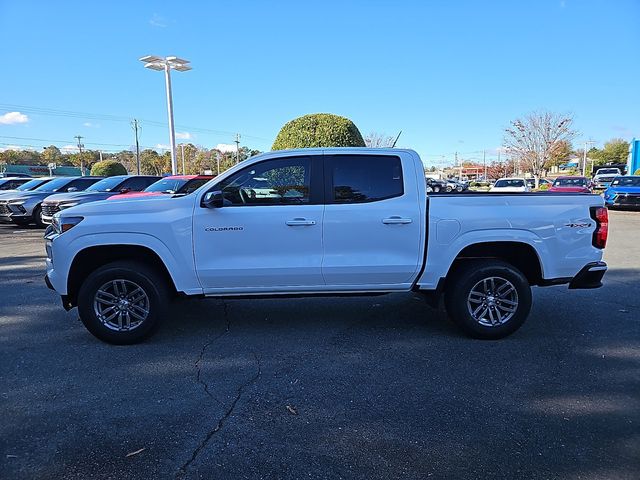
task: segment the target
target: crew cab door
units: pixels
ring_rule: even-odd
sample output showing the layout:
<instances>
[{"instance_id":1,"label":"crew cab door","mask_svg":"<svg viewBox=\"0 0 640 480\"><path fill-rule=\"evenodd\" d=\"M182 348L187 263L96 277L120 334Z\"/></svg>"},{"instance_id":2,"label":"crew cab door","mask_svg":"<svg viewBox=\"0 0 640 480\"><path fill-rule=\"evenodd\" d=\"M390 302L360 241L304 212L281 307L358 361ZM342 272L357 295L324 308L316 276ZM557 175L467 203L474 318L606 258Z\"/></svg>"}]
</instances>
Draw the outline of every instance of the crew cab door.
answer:
<instances>
[{"instance_id":1,"label":"crew cab door","mask_svg":"<svg viewBox=\"0 0 640 480\"><path fill-rule=\"evenodd\" d=\"M302 291L306 288L324 286L321 269L322 253L323 192L322 181L322 156L287 156L265 160L251 165L222 180L207 191L222 191L224 205L220 208L205 208L199 201L194 210L193 235L196 270L205 293L256 293L274 291Z\"/></svg>"},{"instance_id":2,"label":"crew cab door","mask_svg":"<svg viewBox=\"0 0 640 480\"><path fill-rule=\"evenodd\" d=\"M323 276L328 287L351 285L353 290L382 289L382 284L391 288L406 289L417 275L422 259L424 241L422 212L419 203L426 203L426 199L418 198L419 190L412 158L398 155L366 154L338 154L325 156L325 199Z\"/></svg>"}]
</instances>

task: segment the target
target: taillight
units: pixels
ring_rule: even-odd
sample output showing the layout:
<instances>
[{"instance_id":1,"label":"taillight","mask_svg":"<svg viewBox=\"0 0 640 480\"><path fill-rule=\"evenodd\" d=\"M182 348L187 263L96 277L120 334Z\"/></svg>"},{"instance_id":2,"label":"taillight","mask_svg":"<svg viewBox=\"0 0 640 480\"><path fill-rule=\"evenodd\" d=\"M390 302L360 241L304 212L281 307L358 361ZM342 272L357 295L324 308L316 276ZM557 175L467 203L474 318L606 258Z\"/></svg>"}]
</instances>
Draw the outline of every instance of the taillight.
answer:
<instances>
[{"instance_id":1,"label":"taillight","mask_svg":"<svg viewBox=\"0 0 640 480\"><path fill-rule=\"evenodd\" d=\"M595 220L596 226L592 239L593 246L601 249L605 248L608 236L608 210L604 207L591 207L591 217Z\"/></svg>"}]
</instances>

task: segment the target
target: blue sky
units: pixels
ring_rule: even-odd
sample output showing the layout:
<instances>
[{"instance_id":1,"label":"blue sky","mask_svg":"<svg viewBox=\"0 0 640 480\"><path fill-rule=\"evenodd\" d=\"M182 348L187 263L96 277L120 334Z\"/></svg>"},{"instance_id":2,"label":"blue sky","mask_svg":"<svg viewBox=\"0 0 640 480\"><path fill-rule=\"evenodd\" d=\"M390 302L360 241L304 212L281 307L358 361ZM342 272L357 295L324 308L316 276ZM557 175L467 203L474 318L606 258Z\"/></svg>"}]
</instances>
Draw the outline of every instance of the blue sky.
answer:
<instances>
[{"instance_id":1,"label":"blue sky","mask_svg":"<svg viewBox=\"0 0 640 480\"><path fill-rule=\"evenodd\" d=\"M535 1L323 1L99 2L0 0L3 68L0 77L0 145L70 145L79 133L87 147L119 150L134 143L128 118L142 118L141 144L145 146L168 145L167 127L145 124L145 120L167 123L163 74L145 69L137 59L145 54L176 55L191 60L194 70L173 75L176 130L195 143L209 147L232 142L234 132L241 132L243 145L267 151L282 124L306 113L329 112L351 117L363 134L373 131L394 135L403 130L398 145L417 149L427 164L449 162L457 150L462 158L480 158L482 149L492 158L509 120L538 108L573 113L581 135L575 143L591 138L601 143L613 137L640 137L640 1L539 0ZM59 112L85 112L92 115L63 114Z\"/></svg>"}]
</instances>

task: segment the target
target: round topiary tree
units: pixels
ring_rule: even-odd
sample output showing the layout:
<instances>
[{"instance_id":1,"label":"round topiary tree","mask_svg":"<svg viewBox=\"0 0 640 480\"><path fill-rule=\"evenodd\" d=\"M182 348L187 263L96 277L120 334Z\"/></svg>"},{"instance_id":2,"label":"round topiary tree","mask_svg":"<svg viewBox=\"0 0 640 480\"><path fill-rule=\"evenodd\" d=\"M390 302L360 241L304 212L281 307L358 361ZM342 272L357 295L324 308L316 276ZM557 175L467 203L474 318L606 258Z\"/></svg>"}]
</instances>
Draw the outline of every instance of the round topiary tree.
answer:
<instances>
[{"instance_id":1,"label":"round topiary tree","mask_svg":"<svg viewBox=\"0 0 640 480\"><path fill-rule=\"evenodd\" d=\"M120 163L116 161L110 160L105 160L97 162L92 166L90 174L93 176L104 176L106 177L118 175L125 175L128 173L125 167Z\"/></svg>"},{"instance_id":2,"label":"round topiary tree","mask_svg":"<svg viewBox=\"0 0 640 480\"><path fill-rule=\"evenodd\" d=\"M320 113L306 115L297 118L285 124L278 134L271 150L278 150L296 148L321 147L365 147L365 143L360 132L354 123L347 118L331 114Z\"/></svg>"}]
</instances>

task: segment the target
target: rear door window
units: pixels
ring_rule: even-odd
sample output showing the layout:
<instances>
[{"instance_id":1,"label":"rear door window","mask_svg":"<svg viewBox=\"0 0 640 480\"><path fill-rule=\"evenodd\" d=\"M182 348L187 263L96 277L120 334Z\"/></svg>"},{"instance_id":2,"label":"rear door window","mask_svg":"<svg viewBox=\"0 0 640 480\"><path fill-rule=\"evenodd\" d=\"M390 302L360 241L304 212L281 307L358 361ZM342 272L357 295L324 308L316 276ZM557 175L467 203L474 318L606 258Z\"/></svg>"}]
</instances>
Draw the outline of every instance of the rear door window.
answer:
<instances>
[{"instance_id":1,"label":"rear door window","mask_svg":"<svg viewBox=\"0 0 640 480\"><path fill-rule=\"evenodd\" d=\"M340 204L349 203L368 203L398 197L404 194L401 160L398 156L384 155L335 155L326 157L327 191L326 196L328 203Z\"/></svg>"}]
</instances>

